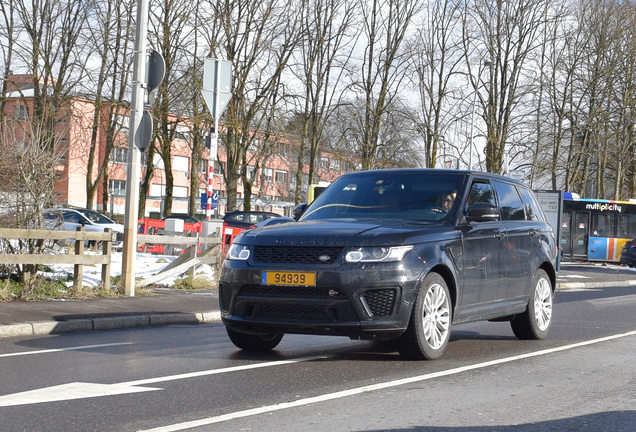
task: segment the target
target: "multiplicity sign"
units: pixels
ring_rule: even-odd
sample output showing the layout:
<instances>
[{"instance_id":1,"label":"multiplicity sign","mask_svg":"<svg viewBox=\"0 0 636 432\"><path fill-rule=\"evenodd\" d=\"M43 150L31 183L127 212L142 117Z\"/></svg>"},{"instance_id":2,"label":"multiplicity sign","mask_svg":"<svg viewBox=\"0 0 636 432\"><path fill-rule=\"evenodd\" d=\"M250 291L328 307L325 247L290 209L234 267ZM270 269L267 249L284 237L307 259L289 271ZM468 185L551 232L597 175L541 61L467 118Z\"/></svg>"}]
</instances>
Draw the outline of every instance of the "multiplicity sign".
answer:
<instances>
[{"instance_id":1,"label":"multiplicity sign","mask_svg":"<svg viewBox=\"0 0 636 432\"><path fill-rule=\"evenodd\" d=\"M206 58L204 62L204 70L202 94L214 120L214 126L211 130L208 139L206 139L210 153L208 161L208 181L207 194L206 219L210 220L213 208L213 178L214 162L217 157L219 118L227 106L231 98L232 66L231 62L217 59Z\"/></svg>"},{"instance_id":2,"label":"multiplicity sign","mask_svg":"<svg viewBox=\"0 0 636 432\"><path fill-rule=\"evenodd\" d=\"M557 245L559 246L559 251L561 250L561 225L563 210L563 195L562 191L556 190L534 190L535 194L544 213L548 222L552 227L556 236ZM559 256L557 258L557 272L560 268L560 261L561 257L559 252Z\"/></svg>"}]
</instances>

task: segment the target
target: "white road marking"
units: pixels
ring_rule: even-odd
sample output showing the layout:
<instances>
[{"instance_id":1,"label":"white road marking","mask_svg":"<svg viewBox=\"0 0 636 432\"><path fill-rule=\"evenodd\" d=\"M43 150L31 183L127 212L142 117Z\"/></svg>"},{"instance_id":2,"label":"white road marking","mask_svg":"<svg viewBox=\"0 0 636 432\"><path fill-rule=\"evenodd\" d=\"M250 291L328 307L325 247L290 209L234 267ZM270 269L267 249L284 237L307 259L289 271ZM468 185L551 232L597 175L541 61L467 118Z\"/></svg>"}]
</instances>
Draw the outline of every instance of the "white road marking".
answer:
<instances>
[{"instance_id":1,"label":"white road marking","mask_svg":"<svg viewBox=\"0 0 636 432\"><path fill-rule=\"evenodd\" d=\"M582 342L520 355L490 361L456 368L443 371L365 386L298 400L246 410L198 420L190 421L146 430L138 432L172 432L219 423L227 421L291 408L313 404L379 390L400 386L447 376L530 358L546 355L604 342L636 335L636 331L630 332Z\"/></svg>"},{"instance_id":2,"label":"white road marking","mask_svg":"<svg viewBox=\"0 0 636 432\"><path fill-rule=\"evenodd\" d=\"M132 344L132 342L125 342L121 343L115 343L94 345L90 345L71 347L56 349L50 349L33 351L10 353L0 354L0 358L7 357L11 357L29 355L35 355L40 354L60 352L69 351L73 351L98 348Z\"/></svg>"},{"instance_id":3,"label":"white road marking","mask_svg":"<svg viewBox=\"0 0 636 432\"><path fill-rule=\"evenodd\" d=\"M151 391L162 390L161 388L143 387L143 385L225 373L291 364L327 358L326 356L316 356L287 360L252 364L226 368L187 373L126 382L111 384L101 384L77 382L23 392L0 396L0 407L24 405L96 397Z\"/></svg>"},{"instance_id":4,"label":"white road marking","mask_svg":"<svg viewBox=\"0 0 636 432\"><path fill-rule=\"evenodd\" d=\"M329 357L325 356L314 356L295 359L261 363L238 366L220 369L201 371L162 377L153 378L127 382L121 384L132 385L144 385L176 380L219 374L254 369L291 364L296 363L325 359Z\"/></svg>"},{"instance_id":5,"label":"white road marking","mask_svg":"<svg viewBox=\"0 0 636 432\"><path fill-rule=\"evenodd\" d=\"M5 407L38 403L61 401L107 396L161 390L157 388L128 386L124 384L100 384L76 382L51 387L43 389L39 389L0 397L0 407Z\"/></svg>"}]
</instances>

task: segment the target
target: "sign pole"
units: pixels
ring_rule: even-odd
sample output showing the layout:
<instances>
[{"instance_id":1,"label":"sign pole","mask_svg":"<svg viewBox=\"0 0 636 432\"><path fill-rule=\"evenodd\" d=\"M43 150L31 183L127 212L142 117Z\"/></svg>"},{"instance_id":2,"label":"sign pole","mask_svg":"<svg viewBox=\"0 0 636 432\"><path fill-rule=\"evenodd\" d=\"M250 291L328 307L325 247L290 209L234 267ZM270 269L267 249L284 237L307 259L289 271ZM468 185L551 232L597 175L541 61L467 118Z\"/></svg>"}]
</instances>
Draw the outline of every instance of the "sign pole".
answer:
<instances>
[{"instance_id":1,"label":"sign pole","mask_svg":"<svg viewBox=\"0 0 636 432\"><path fill-rule=\"evenodd\" d=\"M231 62L210 58L206 58L204 65L204 82L202 93L214 120L214 127L210 130L209 141L208 175L207 194L206 219L210 220L212 216L212 207L214 163L217 159L217 154L219 131L219 119L226 106L231 98Z\"/></svg>"},{"instance_id":2,"label":"sign pole","mask_svg":"<svg viewBox=\"0 0 636 432\"><path fill-rule=\"evenodd\" d=\"M136 144L140 130L144 108L146 72L146 60L148 13L148 0L139 0L137 7L137 21L134 66L131 110L129 134L127 175L123 247L122 277L125 296L135 296L135 268L137 237L137 216L139 205L140 151Z\"/></svg>"},{"instance_id":3,"label":"sign pole","mask_svg":"<svg viewBox=\"0 0 636 432\"><path fill-rule=\"evenodd\" d=\"M220 96L219 98L220 81L219 64L218 60L215 60L215 72L216 70L215 78L214 119L214 129L210 136L210 145L208 163L208 174L207 199L206 220L211 220L212 216L212 201L213 189L214 167L214 163L217 159L219 116L215 114L220 112Z\"/></svg>"}]
</instances>

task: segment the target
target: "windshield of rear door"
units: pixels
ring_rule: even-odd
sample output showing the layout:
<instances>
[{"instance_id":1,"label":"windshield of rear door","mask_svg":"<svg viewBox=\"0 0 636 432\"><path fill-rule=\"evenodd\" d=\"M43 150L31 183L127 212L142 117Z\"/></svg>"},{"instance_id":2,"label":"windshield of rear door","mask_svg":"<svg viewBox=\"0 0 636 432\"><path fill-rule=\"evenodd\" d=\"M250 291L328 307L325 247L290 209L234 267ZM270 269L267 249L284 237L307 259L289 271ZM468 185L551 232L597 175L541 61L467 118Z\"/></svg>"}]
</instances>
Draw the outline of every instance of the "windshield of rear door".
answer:
<instances>
[{"instance_id":1,"label":"windshield of rear door","mask_svg":"<svg viewBox=\"0 0 636 432\"><path fill-rule=\"evenodd\" d=\"M378 170L342 176L326 189L306 210L300 220L345 219L392 219L442 223L452 220L459 206L458 202L462 197L458 195L462 190L467 174L430 170L423 171L413 170L386 171Z\"/></svg>"}]
</instances>

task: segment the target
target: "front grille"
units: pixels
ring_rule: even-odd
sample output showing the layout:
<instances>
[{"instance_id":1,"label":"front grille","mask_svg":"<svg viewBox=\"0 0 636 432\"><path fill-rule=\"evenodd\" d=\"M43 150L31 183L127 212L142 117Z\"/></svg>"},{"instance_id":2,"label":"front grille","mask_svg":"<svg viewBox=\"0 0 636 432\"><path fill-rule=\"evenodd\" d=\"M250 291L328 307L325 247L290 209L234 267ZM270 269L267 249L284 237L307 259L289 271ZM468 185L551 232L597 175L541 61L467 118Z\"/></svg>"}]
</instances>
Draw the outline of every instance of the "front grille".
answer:
<instances>
[{"instance_id":1,"label":"front grille","mask_svg":"<svg viewBox=\"0 0 636 432\"><path fill-rule=\"evenodd\" d=\"M225 312L229 312L231 301L231 291L230 287L225 284L219 284L219 300L221 311Z\"/></svg>"},{"instance_id":2,"label":"front grille","mask_svg":"<svg viewBox=\"0 0 636 432\"><path fill-rule=\"evenodd\" d=\"M251 285L247 285L241 288L239 295L243 296L262 297L312 298L322 298L326 297L335 298L345 298L346 296L341 290L328 288L288 286L273 286Z\"/></svg>"},{"instance_id":3,"label":"front grille","mask_svg":"<svg viewBox=\"0 0 636 432\"><path fill-rule=\"evenodd\" d=\"M260 319L289 320L300 321L332 322L332 321L324 307L320 307L296 305L291 306L277 305L259 305L256 310L253 318Z\"/></svg>"},{"instance_id":4,"label":"front grille","mask_svg":"<svg viewBox=\"0 0 636 432\"><path fill-rule=\"evenodd\" d=\"M272 263L295 264L333 264L341 253L343 247L323 247L301 246L255 246L254 251L254 261L257 263Z\"/></svg>"},{"instance_id":5,"label":"front grille","mask_svg":"<svg viewBox=\"0 0 636 432\"><path fill-rule=\"evenodd\" d=\"M363 301L371 313L371 316L376 317L390 316L394 309L396 296L396 290L392 288L390 289L377 289L366 291L362 297Z\"/></svg>"}]
</instances>

